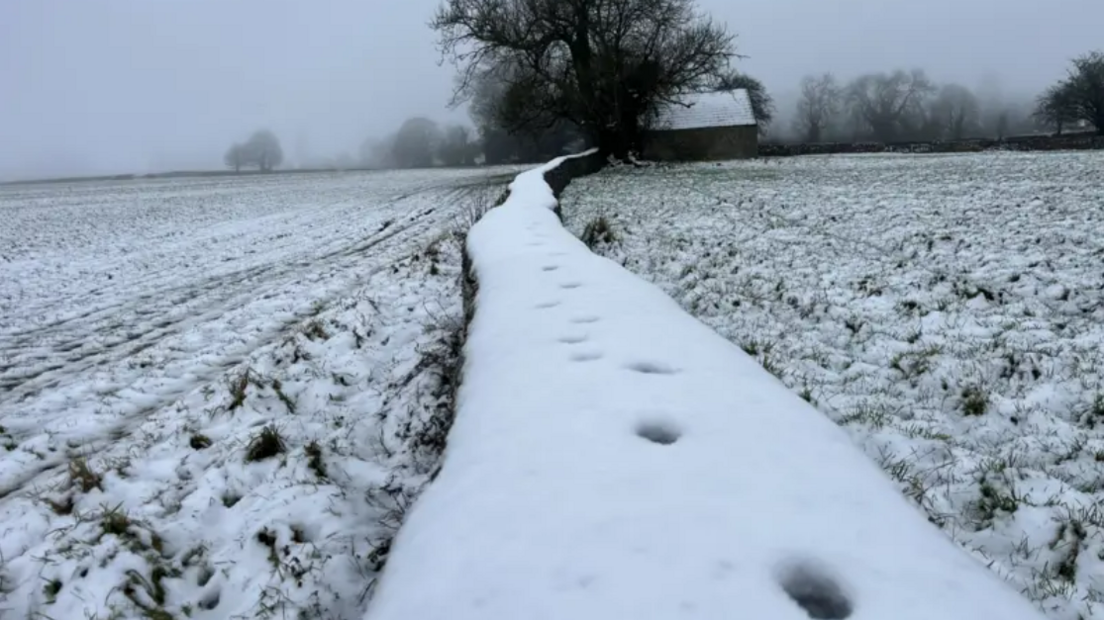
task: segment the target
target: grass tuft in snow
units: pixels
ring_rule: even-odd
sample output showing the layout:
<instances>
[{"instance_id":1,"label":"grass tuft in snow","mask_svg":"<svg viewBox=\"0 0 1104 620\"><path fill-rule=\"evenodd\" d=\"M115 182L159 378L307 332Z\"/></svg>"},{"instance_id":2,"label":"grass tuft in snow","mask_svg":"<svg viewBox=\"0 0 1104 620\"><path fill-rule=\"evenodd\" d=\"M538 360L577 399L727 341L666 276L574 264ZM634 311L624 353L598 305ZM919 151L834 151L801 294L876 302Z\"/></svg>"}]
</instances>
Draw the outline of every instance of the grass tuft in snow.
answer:
<instances>
[{"instance_id":1,"label":"grass tuft in snow","mask_svg":"<svg viewBox=\"0 0 1104 620\"><path fill-rule=\"evenodd\" d=\"M202 450L210 447L212 443L209 437L200 433L196 433L191 436L189 443L190 447L195 450Z\"/></svg>"},{"instance_id":2,"label":"grass tuft in snow","mask_svg":"<svg viewBox=\"0 0 1104 620\"><path fill-rule=\"evenodd\" d=\"M301 329L304 336L311 340L325 340L329 339L330 335L320 320L317 319L310 321Z\"/></svg>"},{"instance_id":3,"label":"grass tuft in snow","mask_svg":"<svg viewBox=\"0 0 1104 620\"><path fill-rule=\"evenodd\" d=\"M85 458L79 457L70 461L68 470L70 482L74 485L79 487L83 492L87 493L96 488L102 490L102 476L91 469Z\"/></svg>"},{"instance_id":4,"label":"grass tuft in snow","mask_svg":"<svg viewBox=\"0 0 1104 620\"><path fill-rule=\"evenodd\" d=\"M308 458L308 466L315 474L320 479L327 479L327 473L326 466L323 457L322 447L317 440L313 440L305 446L304 451Z\"/></svg>"},{"instance_id":5,"label":"grass tuft in snow","mask_svg":"<svg viewBox=\"0 0 1104 620\"><path fill-rule=\"evenodd\" d=\"M63 587L63 583L58 577L47 581L43 588L43 593L46 599L47 604L53 604L56 600L57 596L61 591Z\"/></svg>"},{"instance_id":6,"label":"grass tuft in snow","mask_svg":"<svg viewBox=\"0 0 1104 620\"><path fill-rule=\"evenodd\" d=\"M962 400L962 410L964 415L969 416L980 416L985 414L989 405L989 400L987 395L978 386L968 386L963 389L961 394Z\"/></svg>"},{"instance_id":7,"label":"grass tuft in snow","mask_svg":"<svg viewBox=\"0 0 1104 620\"><path fill-rule=\"evenodd\" d=\"M252 438L247 447L244 462L255 462L275 457L279 454L286 452L286 444L279 431L273 423L264 427Z\"/></svg>"},{"instance_id":8,"label":"grass tuft in snow","mask_svg":"<svg viewBox=\"0 0 1104 620\"><path fill-rule=\"evenodd\" d=\"M273 379L271 386L277 397L285 406L290 414L296 414L296 404L283 390L283 384L277 379Z\"/></svg>"},{"instance_id":9,"label":"grass tuft in snow","mask_svg":"<svg viewBox=\"0 0 1104 620\"><path fill-rule=\"evenodd\" d=\"M613 244L617 241L617 237L607 217L601 215L592 219L586 223L579 238L592 250L600 246Z\"/></svg>"},{"instance_id":10,"label":"grass tuft in snow","mask_svg":"<svg viewBox=\"0 0 1104 620\"><path fill-rule=\"evenodd\" d=\"M236 376L229 379L228 384L231 398L230 402L227 406L227 411L232 412L244 405L248 388L251 382L251 371L247 367Z\"/></svg>"}]
</instances>

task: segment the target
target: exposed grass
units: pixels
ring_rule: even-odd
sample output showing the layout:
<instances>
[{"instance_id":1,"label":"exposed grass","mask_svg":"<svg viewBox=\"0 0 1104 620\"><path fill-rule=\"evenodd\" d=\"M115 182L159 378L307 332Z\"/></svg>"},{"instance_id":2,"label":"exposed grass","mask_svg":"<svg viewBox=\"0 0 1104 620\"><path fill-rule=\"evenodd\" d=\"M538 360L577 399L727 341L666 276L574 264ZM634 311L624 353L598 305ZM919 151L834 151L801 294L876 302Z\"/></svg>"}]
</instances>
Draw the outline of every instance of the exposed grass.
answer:
<instances>
[{"instance_id":1,"label":"exposed grass","mask_svg":"<svg viewBox=\"0 0 1104 620\"><path fill-rule=\"evenodd\" d=\"M246 449L245 462L254 462L272 458L286 451L286 444L279 431L272 423L262 428L250 441Z\"/></svg>"},{"instance_id":2,"label":"exposed grass","mask_svg":"<svg viewBox=\"0 0 1104 620\"><path fill-rule=\"evenodd\" d=\"M190 448L197 450L202 450L210 447L212 443L210 439L205 435L197 433L192 435L189 442Z\"/></svg>"},{"instance_id":3,"label":"exposed grass","mask_svg":"<svg viewBox=\"0 0 1104 620\"><path fill-rule=\"evenodd\" d=\"M285 406L290 414L296 414L296 403L284 392L282 383L277 379L273 379L271 385L277 397Z\"/></svg>"},{"instance_id":4,"label":"exposed grass","mask_svg":"<svg viewBox=\"0 0 1104 620\"><path fill-rule=\"evenodd\" d=\"M581 240L592 250L602 245L609 245L615 243L618 238L608 218L603 215L600 215L587 222L580 237Z\"/></svg>"},{"instance_id":5,"label":"exposed grass","mask_svg":"<svg viewBox=\"0 0 1104 620\"><path fill-rule=\"evenodd\" d=\"M325 340L329 339L330 335L320 320L316 319L308 322L301 330L305 337L312 340Z\"/></svg>"},{"instance_id":6,"label":"exposed grass","mask_svg":"<svg viewBox=\"0 0 1104 620\"><path fill-rule=\"evenodd\" d=\"M321 445L315 440L313 440L305 446L304 451L308 458L308 466L316 475L319 479L323 479L327 478L327 471L325 463L323 459L323 453Z\"/></svg>"},{"instance_id":7,"label":"exposed grass","mask_svg":"<svg viewBox=\"0 0 1104 620\"><path fill-rule=\"evenodd\" d=\"M961 396L962 400L962 410L964 415L969 416L981 416L985 414L989 405L989 401L988 397L979 387L973 386L968 386L962 390Z\"/></svg>"},{"instance_id":8,"label":"exposed grass","mask_svg":"<svg viewBox=\"0 0 1104 620\"><path fill-rule=\"evenodd\" d=\"M55 578L47 581L43 587L43 595L45 596L47 604L52 604L56 602L57 595L61 592L64 584L60 579Z\"/></svg>"},{"instance_id":9,"label":"exposed grass","mask_svg":"<svg viewBox=\"0 0 1104 620\"><path fill-rule=\"evenodd\" d=\"M245 369L236 376L230 379L228 384L231 400L227 407L227 412L232 412L244 405L245 400L247 396L247 391L251 381L251 370Z\"/></svg>"},{"instance_id":10,"label":"exposed grass","mask_svg":"<svg viewBox=\"0 0 1104 620\"><path fill-rule=\"evenodd\" d=\"M80 488L82 492L88 493L93 489L102 489L102 476L91 469L87 462L83 457L72 459L69 464L68 470L70 483Z\"/></svg>"}]
</instances>

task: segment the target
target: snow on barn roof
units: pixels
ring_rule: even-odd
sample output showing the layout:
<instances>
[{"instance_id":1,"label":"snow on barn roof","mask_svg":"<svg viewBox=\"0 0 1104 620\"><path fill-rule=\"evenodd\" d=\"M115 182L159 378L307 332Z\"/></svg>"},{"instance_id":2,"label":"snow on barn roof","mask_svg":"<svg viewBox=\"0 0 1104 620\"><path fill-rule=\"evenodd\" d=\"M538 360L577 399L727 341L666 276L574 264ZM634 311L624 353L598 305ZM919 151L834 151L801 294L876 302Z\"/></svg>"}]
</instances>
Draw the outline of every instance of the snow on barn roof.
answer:
<instances>
[{"instance_id":1,"label":"snow on barn roof","mask_svg":"<svg viewBox=\"0 0 1104 620\"><path fill-rule=\"evenodd\" d=\"M669 105L661 109L653 126L654 130L677 130L703 128L757 125L749 96L745 88L732 91L719 91L688 94L682 97L683 105Z\"/></svg>"}]
</instances>

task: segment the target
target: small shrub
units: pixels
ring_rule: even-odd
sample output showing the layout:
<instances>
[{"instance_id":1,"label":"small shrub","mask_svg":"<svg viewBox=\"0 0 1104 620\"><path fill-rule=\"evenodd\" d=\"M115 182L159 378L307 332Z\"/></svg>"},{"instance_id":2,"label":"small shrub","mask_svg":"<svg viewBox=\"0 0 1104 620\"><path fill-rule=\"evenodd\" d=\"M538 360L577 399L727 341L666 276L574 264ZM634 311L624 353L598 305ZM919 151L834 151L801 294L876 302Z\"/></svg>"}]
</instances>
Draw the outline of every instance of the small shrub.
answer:
<instances>
[{"instance_id":1,"label":"small shrub","mask_svg":"<svg viewBox=\"0 0 1104 620\"><path fill-rule=\"evenodd\" d=\"M122 511L121 505L109 510L107 510L103 516L100 523L102 531L104 535L113 535L122 538L127 537L131 523L126 513Z\"/></svg>"},{"instance_id":2,"label":"small shrub","mask_svg":"<svg viewBox=\"0 0 1104 620\"><path fill-rule=\"evenodd\" d=\"M799 393L800 398L811 404L815 406L815 402L813 397L811 388L807 386Z\"/></svg>"},{"instance_id":3,"label":"small shrub","mask_svg":"<svg viewBox=\"0 0 1104 620\"><path fill-rule=\"evenodd\" d=\"M330 336L320 320L312 320L303 327L302 332L308 339L315 340L327 340Z\"/></svg>"},{"instance_id":4,"label":"small shrub","mask_svg":"<svg viewBox=\"0 0 1104 620\"><path fill-rule=\"evenodd\" d=\"M271 458L281 453L286 452L286 445L276 426L270 424L264 427L250 442L246 450L245 462L254 462Z\"/></svg>"},{"instance_id":5,"label":"small shrub","mask_svg":"<svg viewBox=\"0 0 1104 620\"><path fill-rule=\"evenodd\" d=\"M608 220L605 216L598 216L586 224L580 238L587 246L593 250L600 245L607 245L617 242L617 237Z\"/></svg>"},{"instance_id":6,"label":"small shrub","mask_svg":"<svg viewBox=\"0 0 1104 620\"><path fill-rule=\"evenodd\" d=\"M56 602L57 595L59 594L63 586L63 582L59 579L55 578L47 581L43 588L43 593L46 598L47 604L52 604Z\"/></svg>"},{"instance_id":7,"label":"small shrub","mask_svg":"<svg viewBox=\"0 0 1104 620\"><path fill-rule=\"evenodd\" d=\"M1097 418L1104 418L1104 392L1096 394L1092 405L1090 409L1090 416Z\"/></svg>"},{"instance_id":8,"label":"small shrub","mask_svg":"<svg viewBox=\"0 0 1104 620\"><path fill-rule=\"evenodd\" d=\"M969 416L980 416L986 413L989 404L987 395L978 388L973 386L962 389L962 406L964 415Z\"/></svg>"}]
</instances>

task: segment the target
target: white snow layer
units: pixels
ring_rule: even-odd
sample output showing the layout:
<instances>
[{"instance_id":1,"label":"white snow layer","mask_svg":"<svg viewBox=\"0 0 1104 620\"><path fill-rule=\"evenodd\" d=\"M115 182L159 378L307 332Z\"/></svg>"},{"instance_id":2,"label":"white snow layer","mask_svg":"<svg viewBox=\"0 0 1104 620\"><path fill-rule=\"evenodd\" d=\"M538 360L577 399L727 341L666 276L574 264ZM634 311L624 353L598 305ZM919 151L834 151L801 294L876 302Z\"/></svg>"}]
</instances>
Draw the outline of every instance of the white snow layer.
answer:
<instances>
[{"instance_id":1,"label":"white snow layer","mask_svg":"<svg viewBox=\"0 0 1104 620\"><path fill-rule=\"evenodd\" d=\"M353 619L362 617L390 535L406 506L438 463L433 437L434 416L449 400L445 361L462 316L458 285L460 247L452 233L470 199L492 202L502 189L484 170L265 175L0 188L0 472L0 619L245 618Z\"/></svg>"},{"instance_id":2,"label":"white snow layer","mask_svg":"<svg viewBox=\"0 0 1104 620\"><path fill-rule=\"evenodd\" d=\"M366 617L372 620L526 618L803 618L1007 620L1042 617L1035 608L923 518L842 430L764 371L754 359L684 312L660 290L594 253L563 228L551 209L556 203L539 169L518 176L506 204L488 213L471 231L467 244L478 279L477 311L470 328L459 406L441 473L409 513Z\"/></svg>"}]
</instances>

